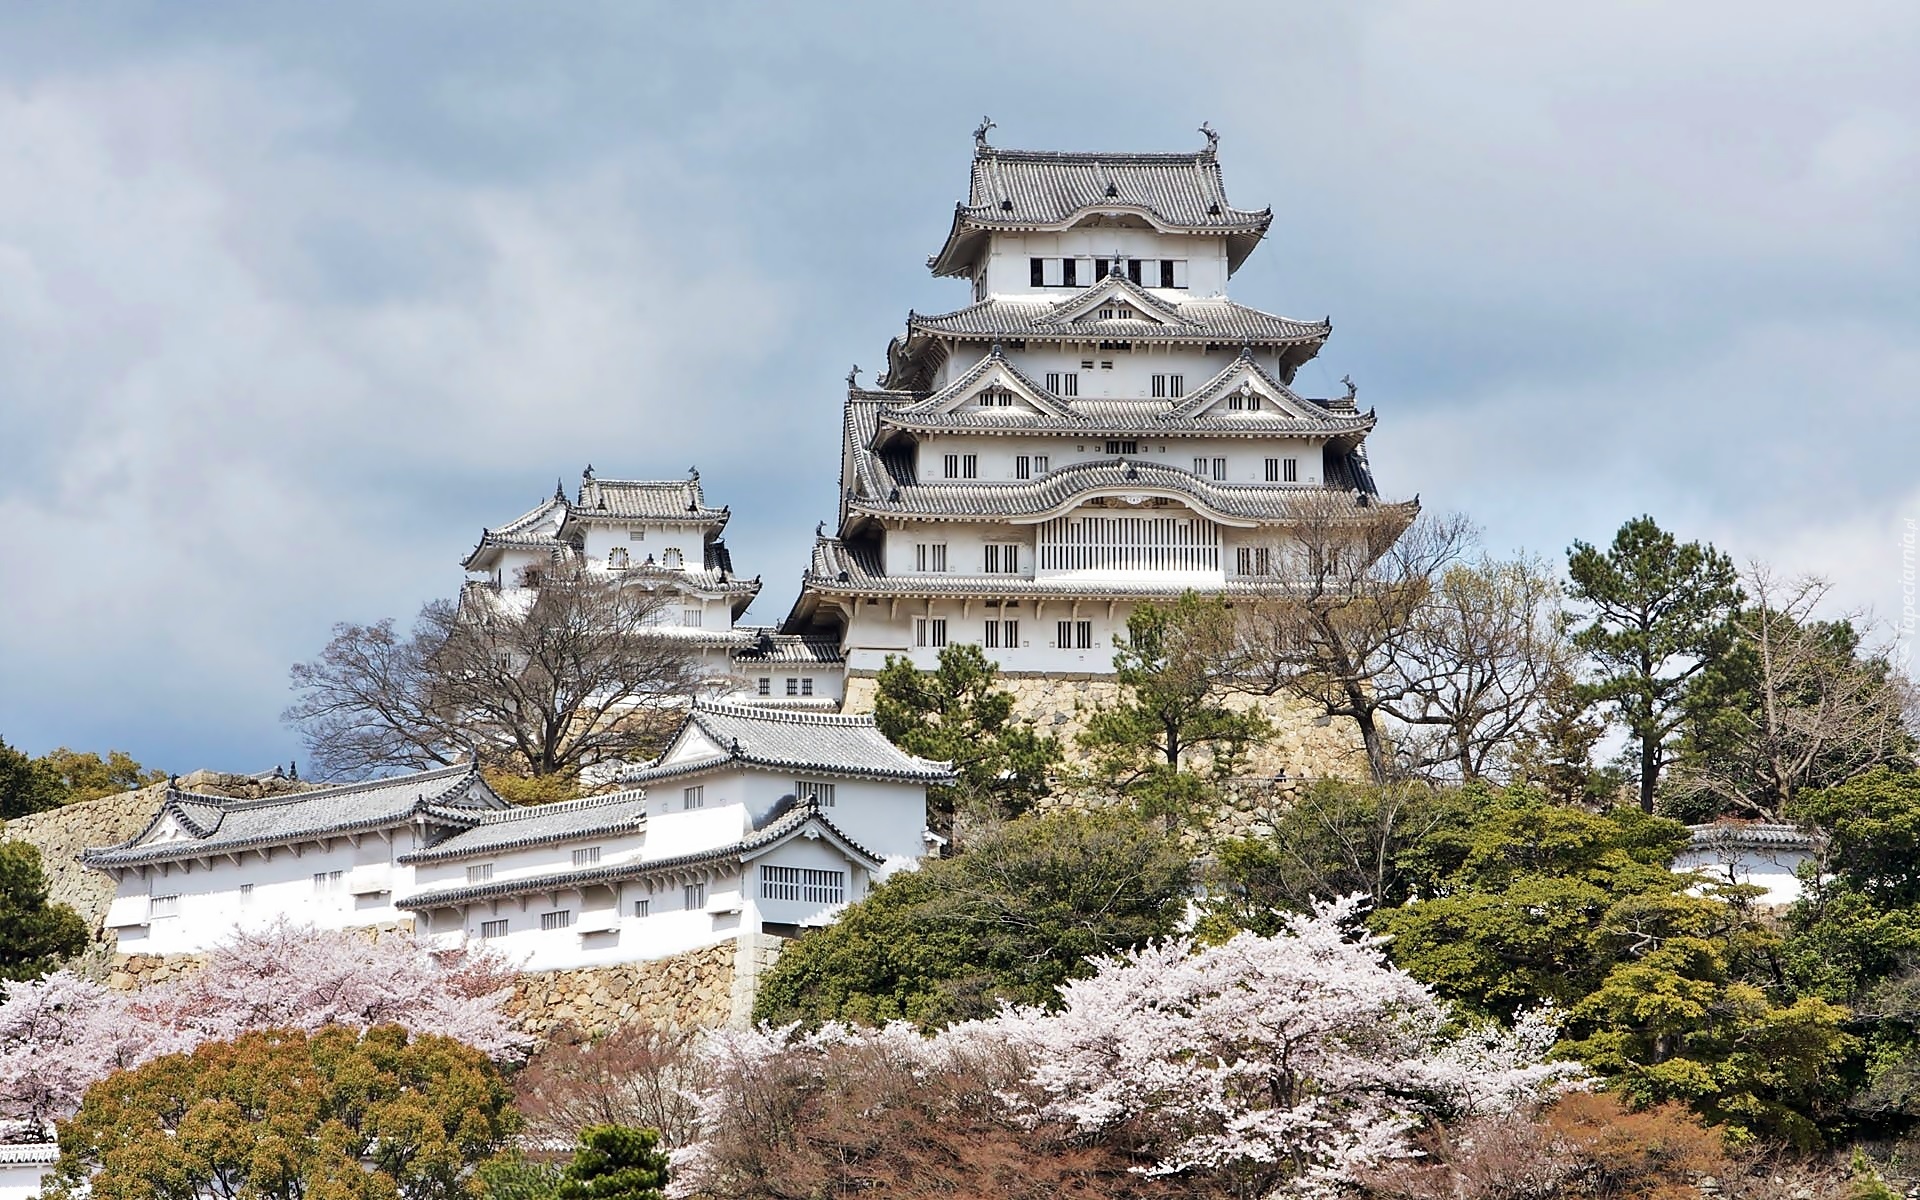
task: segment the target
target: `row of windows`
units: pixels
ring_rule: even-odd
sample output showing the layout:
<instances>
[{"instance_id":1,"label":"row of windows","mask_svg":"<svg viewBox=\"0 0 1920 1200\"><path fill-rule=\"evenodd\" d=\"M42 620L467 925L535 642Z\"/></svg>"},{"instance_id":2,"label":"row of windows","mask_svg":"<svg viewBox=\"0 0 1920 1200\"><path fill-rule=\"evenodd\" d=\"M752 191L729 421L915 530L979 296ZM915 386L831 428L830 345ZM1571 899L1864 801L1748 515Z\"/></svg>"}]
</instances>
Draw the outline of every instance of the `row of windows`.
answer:
<instances>
[{"instance_id":1,"label":"row of windows","mask_svg":"<svg viewBox=\"0 0 1920 1200\"><path fill-rule=\"evenodd\" d=\"M1155 374L1151 377L1152 397L1159 399L1177 399L1184 396L1184 376L1180 374Z\"/></svg>"},{"instance_id":2,"label":"row of windows","mask_svg":"<svg viewBox=\"0 0 1920 1200\"><path fill-rule=\"evenodd\" d=\"M946 454L944 458L944 476L948 479L974 479L978 477L978 456L974 454Z\"/></svg>"},{"instance_id":3,"label":"row of windows","mask_svg":"<svg viewBox=\"0 0 1920 1200\"><path fill-rule=\"evenodd\" d=\"M814 692L814 680L809 677L786 677L784 680L786 696L812 696ZM756 684L756 693L761 696L772 696L772 685L773 681L771 677L758 677Z\"/></svg>"},{"instance_id":4,"label":"row of windows","mask_svg":"<svg viewBox=\"0 0 1920 1200\"><path fill-rule=\"evenodd\" d=\"M990 619L983 624L981 646L987 649L1016 648L1020 647L1018 620ZM1093 645L1093 622L1089 620L1062 620L1057 623L1055 646L1060 649L1090 649ZM923 618L914 620L914 645L919 648L942 648L948 645L948 621L944 618Z\"/></svg>"},{"instance_id":5,"label":"row of windows","mask_svg":"<svg viewBox=\"0 0 1920 1200\"><path fill-rule=\"evenodd\" d=\"M1019 574L1021 569L1021 546L1013 543L989 543L982 548L982 568L984 574ZM947 543L915 543L915 572L923 574L943 574L949 571L950 558Z\"/></svg>"},{"instance_id":6,"label":"row of windows","mask_svg":"<svg viewBox=\"0 0 1920 1200\"><path fill-rule=\"evenodd\" d=\"M1030 287L1082 287L1105 278L1110 274L1123 273L1131 282L1150 287L1186 289L1188 285L1188 261L1179 259L1100 258L1087 257L1030 257Z\"/></svg>"},{"instance_id":7,"label":"row of windows","mask_svg":"<svg viewBox=\"0 0 1920 1200\"><path fill-rule=\"evenodd\" d=\"M572 909L555 909L540 914L539 926L542 931L552 932L569 928L574 924ZM705 882L683 886L683 906L688 911L698 911L707 905L707 888ZM510 931L510 921L507 917L483 921L480 926L480 938L489 940L505 937ZM650 900L637 899L632 902L632 915L637 918L648 917L650 910Z\"/></svg>"},{"instance_id":8,"label":"row of windows","mask_svg":"<svg viewBox=\"0 0 1920 1200\"><path fill-rule=\"evenodd\" d=\"M1265 482L1299 482L1298 458L1267 458L1264 463ZM1017 455L1014 461L1014 477L1019 480L1028 480L1045 474L1051 465L1049 455ZM972 454L960 455L945 455L946 477L950 479L978 479L978 456ZM1226 480L1228 459L1224 457L1194 457L1194 473L1204 478ZM1138 440L1116 440L1103 442L1105 455L1116 457L1136 456L1141 452ZM922 565L916 569L942 571L945 567L933 568ZM1259 397L1250 397L1249 403L1258 406Z\"/></svg>"},{"instance_id":9,"label":"row of windows","mask_svg":"<svg viewBox=\"0 0 1920 1200\"><path fill-rule=\"evenodd\" d=\"M760 868L761 898L768 900L795 901L816 904L840 904L846 901L846 873L839 871L765 865Z\"/></svg>"},{"instance_id":10,"label":"row of windows","mask_svg":"<svg viewBox=\"0 0 1920 1200\"><path fill-rule=\"evenodd\" d=\"M609 549L607 553L607 566L611 569L627 569L631 564L631 557L628 547L616 546ZM662 554L661 565L668 569L680 569L684 564L684 554L679 548L668 548ZM630 534L631 540L637 541L642 539L642 534L635 532ZM650 555L647 561L649 566L654 562Z\"/></svg>"}]
</instances>

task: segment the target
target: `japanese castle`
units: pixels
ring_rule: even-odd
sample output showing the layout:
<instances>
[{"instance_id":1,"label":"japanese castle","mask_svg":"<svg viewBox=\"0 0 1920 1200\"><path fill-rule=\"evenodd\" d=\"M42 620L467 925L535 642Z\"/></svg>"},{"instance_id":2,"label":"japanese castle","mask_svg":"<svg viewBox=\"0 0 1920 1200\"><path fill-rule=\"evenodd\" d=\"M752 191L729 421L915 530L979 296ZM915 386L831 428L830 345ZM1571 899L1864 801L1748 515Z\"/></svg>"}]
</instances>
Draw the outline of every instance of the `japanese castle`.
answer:
<instances>
[{"instance_id":1,"label":"japanese castle","mask_svg":"<svg viewBox=\"0 0 1920 1200\"><path fill-rule=\"evenodd\" d=\"M871 675L893 654L930 668L945 644L974 641L1009 675L1111 674L1114 639L1136 601L1259 588L1284 553L1289 517L1303 491L1340 494L1366 505L1377 492L1363 448L1375 416L1357 411L1351 396L1309 400L1293 390L1297 372L1326 342L1331 324L1272 315L1229 300L1227 283L1267 234L1273 213L1236 208L1227 196L1213 131L1195 154L1018 152L988 144L989 121L976 132L970 187L929 267L935 276L966 280L972 303L941 315L909 312L875 387L847 381L836 528L819 536L784 633L836 644L851 676Z\"/></svg>"},{"instance_id":2,"label":"japanese castle","mask_svg":"<svg viewBox=\"0 0 1920 1200\"><path fill-rule=\"evenodd\" d=\"M285 917L331 927L408 925L438 940L486 939L538 970L653 959L826 923L890 872L910 867L937 841L925 829L925 788L951 781L950 766L902 754L858 710L889 655L931 669L944 645L975 642L1015 680L1112 676L1113 640L1136 603L1196 592L1246 594L1272 584L1304 496L1367 507L1377 495L1363 446L1375 420L1346 397L1306 399L1292 385L1329 336L1330 323L1279 317L1230 301L1226 284L1267 233L1273 214L1234 207L1227 197L1213 132L1194 154L1092 154L1003 150L988 144L989 122L976 131L970 188L929 268L969 284L970 304L939 316L910 312L874 387L848 376L835 527L819 529L797 601L778 627L737 624L762 585L737 573L723 536L731 511L708 503L697 472L666 482L602 479L588 466L572 496L563 488L483 536L463 561L466 588L497 604L528 597L556 561L622 575L660 593L660 632L684 641L706 664L716 695L696 700L660 759L612 766L612 794L516 810L464 766L256 802L171 790L149 826L125 844L90 851L85 860L117 881L108 923L128 952L195 953L241 923Z\"/></svg>"}]
</instances>

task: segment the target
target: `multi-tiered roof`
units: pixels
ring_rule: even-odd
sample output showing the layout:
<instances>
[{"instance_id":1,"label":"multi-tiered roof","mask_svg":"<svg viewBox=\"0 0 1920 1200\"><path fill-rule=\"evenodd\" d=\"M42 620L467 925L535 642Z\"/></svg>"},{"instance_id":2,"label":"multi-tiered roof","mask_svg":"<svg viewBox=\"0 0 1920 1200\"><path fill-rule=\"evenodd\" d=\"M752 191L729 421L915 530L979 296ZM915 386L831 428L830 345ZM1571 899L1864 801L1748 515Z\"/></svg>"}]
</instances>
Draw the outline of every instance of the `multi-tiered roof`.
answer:
<instances>
[{"instance_id":1,"label":"multi-tiered roof","mask_svg":"<svg viewBox=\"0 0 1920 1200\"><path fill-rule=\"evenodd\" d=\"M1119 255L1094 261L1098 276L1083 287L993 287L987 266L1034 251L1015 249L994 259L996 239L1055 234L1091 227L1149 231L1170 247L1186 237L1224 256L1227 276L1238 268L1272 226L1272 212L1236 208L1228 199L1211 130L1205 148L1190 154L1090 154L1004 150L987 144L984 126L977 136L968 199L956 207L948 239L928 263L935 275L972 278L977 300L944 315L909 312L904 333L893 339L878 387L848 386L837 529L818 539L788 630L817 627L822 597L1049 595L1112 597L1163 592L1150 578L1106 581L887 573L882 530L907 524L1005 521L1028 525L1066 514L1093 497L1125 492L1133 503L1173 504L1227 529L1286 525L1310 492L1317 507L1331 494L1363 507L1379 503L1364 448L1375 414L1357 411L1352 395L1308 399L1293 388L1298 368L1318 354L1330 333L1330 320L1298 320L1246 307L1213 290L1171 289ZM1069 351L1071 359L1143 354L1206 363L1207 376L1157 398L1108 395L1030 365L1038 355L1053 363ZM1318 460L1310 475L1269 482L1228 481L1193 471L1165 443L1200 440L1313 446ZM930 438L1018 438L1052 466L1023 478L922 479L915 450ZM1151 458L1137 449L1152 442L1162 456ZM1037 257L1032 283L1042 283Z\"/></svg>"}]
</instances>

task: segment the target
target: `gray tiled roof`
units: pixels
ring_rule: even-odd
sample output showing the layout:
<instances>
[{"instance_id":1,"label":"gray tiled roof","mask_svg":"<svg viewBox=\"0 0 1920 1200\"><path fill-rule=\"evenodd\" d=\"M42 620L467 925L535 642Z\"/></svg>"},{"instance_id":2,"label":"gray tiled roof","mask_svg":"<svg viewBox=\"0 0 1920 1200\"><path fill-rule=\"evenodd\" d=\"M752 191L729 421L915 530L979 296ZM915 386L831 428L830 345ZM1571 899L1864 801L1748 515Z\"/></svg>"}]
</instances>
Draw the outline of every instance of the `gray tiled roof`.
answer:
<instances>
[{"instance_id":1,"label":"gray tiled roof","mask_svg":"<svg viewBox=\"0 0 1920 1200\"><path fill-rule=\"evenodd\" d=\"M452 888L425 891L399 902L396 907L415 911L459 905L516 895L612 884L679 872L697 871L703 868L737 866L811 830L818 832L870 868L879 867L884 860L846 836L813 804L805 804L744 840L708 851L651 860L646 859Z\"/></svg>"},{"instance_id":2,"label":"gray tiled roof","mask_svg":"<svg viewBox=\"0 0 1920 1200\"><path fill-rule=\"evenodd\" d=\"M1156 226L1171 230L1229 234L1231 263L1237 267L1271 223L1271 212L1235 209L1229 202L1218 160L1212 146L1193 154L1079 153L1008 150L981 144L976 147L967 202L957 205L953 225L945 246L928 263L936 274L959 274L977 255L976 239L985 230L1059 228L1083 211L1131 211L1147 217Z\"/></svg>"},{"instance_id":3,"label":"gray tiled roof","mask_svg":"<svg viewBox=\"0 0 1920 1200\"><path fill-rule=\"evenodd\" d=\"M1815 841L1808 832L1793 824L1729 821L1689 825L1690 849L1735 849L1744 848L1786 850L1812 850Z\"/></svg>"},{"instance_id":4,"label":"gray tiled roof","mask_svg":"<svg viewBox=\"0 0 1920 1200\"><path fill-rule=\"evenodd\" d=\"M613 480L584 476L570 516L576 519L643 519L652 521L724 524L730 515L727 507L713 508L706 506L698 476L682 480L660 481Z\"/></svg>"},{"instance_id":5,"label":"gray tiled roof","mask_svg":"<svg viewBox=\"0 0 1920 1200\"><path fill-rule=\"evenodd\" d=\"M1084 494L1125 490L1175 493L1205 510L1226 518L1260 522L1284 521L1299 516L1299 501L1303 495L1323 496L1331 490L1319 484L1228 484L1200 478L1192 472L1158 462L1115 458L1073 463L1032 481L988 482L945 482L897 486L881 496L850 498L848 508L878 515L960 518L1031 517L1065 509Z\"/></svg>"},{"instance_id":6,"label":"gray tiled roof","mask_svg":"<svg viewBox=\"0 0 1920 1200\"><path fill-rule=\"evenodd\" d=\"M1021 297L991 297L950 313L929 315L909 313L908 330L974 339L1001 338L1086 341L1113 340L1190 343L1271 345L1322 342L1330 335L1330 321L1307 322L1270 314L1227 300L1193 300L1178 304L1179 321L1162 323L1144 320L1113 320L1070 323L1051 320L1071 300Z\"/></svg>"},{"instance_id":7,"label":"gray tiled roof","mask_svg":"<svg viewBox=\"0 0 1920 1200\"><path fill-rule=\"evenodd\" d=\"M771 627L759 629L736 628L736 632L747 634L748 641L732 652L732 661L745 667L783 665L808 666L836 666L845 661L837 639L777 633Z\"/></svg>"},{"instance_id":8,"label":"gray tiled roof","mask_svg":"<svg viewBox=\"0 0 1920 1200\"><path fill-rule=\"evenodd\" d=\"M623 782L640 784L706 771L731 763L816 774L940 784L952 782L950 764L921 759L898 749L881 734L871 716L813 713L750 705L695 703L674 743L695 728L723 750L720 755L670 764L656 762L625 775Z\"/></svg>"},{"instance_id":9,"label":"gray tiled roof","mask_svg":"<svg viewBox=\"0 0 1920 1200\"><path fill-rule=\"evenodd\" d=\"M484 529L477 545L461 563L468 568L489 548L512 548L553 551L561 548L563 543L546 528L550 524L557 530L559 522L565 516L567 504L563 496L557 493L539 505L504 525Z\"/></svg>"},{"instance_id":10,"label":"gray tiled roof","mask_svg":"<svg viewBox=\"0 0 1920 1200\"><path fill-rule=\"evenodd\" d=\"M515 807L481 814L477 825L462 829L426 848L400 857L403 864L438 862L593 837L635 832L645 826L646 800L643 791L627 790L609 794L553 803Z\"/></svg>"},{"instance_id":11,"label":"gray tiled roof","mask_svg":"<svg viewBox=\"0 0 1920 1200\"><path fill-rule=\"evenodd\" d=\"M361 783L250 801L169 790L159 811L141 834L121 845L87 850L81 858L92 867L116 867L200 857L399 826L432 809L435 820L447 823L478 822L485 811L505 808L505 803L490 790L471 766L462 765ZM139 844L170 815L194 837L186 840Z\"/></svg>"},{"instance_id":12,"label":"gray tiled roof","mask_svg":"<svg viewBox=\"0 0 1920 1200\"><path fill-rule=\"evenodd\" d=\"M1308 401L1274 378L1245 353L1203 385L1179 400L1068 398L1056 396L1004 357L997 347L952 383L927 397L902 405L876 405L862 424L869 431L868 447L878 440L878 426L921 431L965 431L1072 435L1198 433L1266 435L1363 435L1374 426L1374 415L1356 413L1348 403ZM952 407L955 398L975 388L985 376L995 372L1036 395L1041 414L1009 407ZM1255 381L1268 401L1257 413L1206 411L1230 391L1234 380Z\"/></svg>"}]
</instances>

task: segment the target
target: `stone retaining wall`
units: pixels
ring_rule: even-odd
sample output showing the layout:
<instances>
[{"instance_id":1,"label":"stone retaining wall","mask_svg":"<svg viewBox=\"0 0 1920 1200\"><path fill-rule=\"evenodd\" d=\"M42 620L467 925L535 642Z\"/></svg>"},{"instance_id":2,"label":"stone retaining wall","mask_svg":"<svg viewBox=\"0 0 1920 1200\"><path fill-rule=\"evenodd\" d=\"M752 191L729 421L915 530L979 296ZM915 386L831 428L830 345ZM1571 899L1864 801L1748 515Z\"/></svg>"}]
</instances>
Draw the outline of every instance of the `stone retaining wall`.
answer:
<instances>
[{"instance_id":1,"label":"stone retaining wall","mask_svg":"<svg viewBox=\"0 0 1920 1200\"><path fill-rule=\"evenodd\" d=\"M739 942L730 940L665 959L608 966L528 973L518 979L509 1008L525 1030L541 1037L568 1026L584 1032L601 1032L619 1025L641 1021L684 1028L718 1026L736 1022L734 983Z\"/></svg>"}]
</instances>

